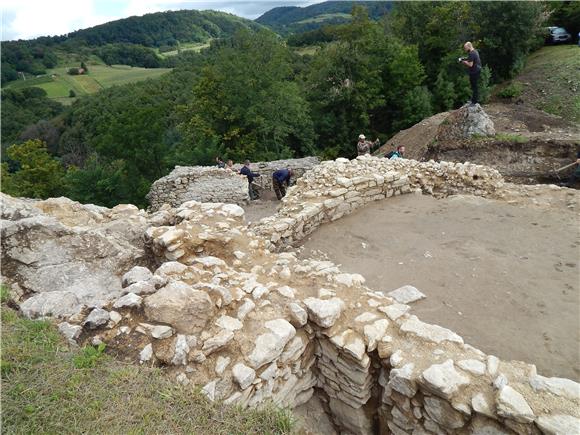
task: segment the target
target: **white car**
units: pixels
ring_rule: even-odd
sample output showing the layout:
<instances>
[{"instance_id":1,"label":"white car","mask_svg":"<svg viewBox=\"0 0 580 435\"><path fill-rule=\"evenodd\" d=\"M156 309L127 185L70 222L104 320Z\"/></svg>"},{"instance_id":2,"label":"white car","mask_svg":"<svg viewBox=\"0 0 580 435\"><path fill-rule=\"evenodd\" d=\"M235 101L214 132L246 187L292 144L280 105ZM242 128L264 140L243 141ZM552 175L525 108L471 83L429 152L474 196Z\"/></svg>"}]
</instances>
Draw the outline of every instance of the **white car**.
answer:
<instances>
[{"instance_id":1,"label":"white car","mask_svg":"<svg viewBox=\"0 0 580 435\"><path fill-rule=\"evenodd\" d=\"M564 28L560 27L548 27L549 34L546 42L553 43L564 43L572 41L572 35L565 30Z\"/></svg>"}]
</instances>

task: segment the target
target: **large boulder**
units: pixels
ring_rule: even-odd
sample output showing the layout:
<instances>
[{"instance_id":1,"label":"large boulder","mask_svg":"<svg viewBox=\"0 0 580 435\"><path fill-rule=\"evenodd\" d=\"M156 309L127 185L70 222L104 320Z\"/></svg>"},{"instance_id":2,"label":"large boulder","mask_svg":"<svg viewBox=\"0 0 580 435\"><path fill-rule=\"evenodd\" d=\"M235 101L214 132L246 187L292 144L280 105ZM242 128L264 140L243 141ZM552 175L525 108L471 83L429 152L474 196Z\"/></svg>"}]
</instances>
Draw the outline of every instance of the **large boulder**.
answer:
<instances>
[{"instance_id":1,"label":"large boulder","mask_svg":"<svg viewBox=\"0 0 580 435\"><path fill-rule=\"evenodd\" d=\"M214 304L207 293L196 289L181 281L172 281L160 290L144 299L144 307L147 318L151 321L168 324L174 327L178 333L187 334L196 334L202 331L211 317L213 317L215 309Z\"/></svg>"},{"instance_id":2,"label":"large boulder","mask_svg":"<svg viewBox=\"0 0 580 435\"><path fill-rule=\"evenodd\" d=\"M487 114L479 104L467 105L458 110L459 120L459 126L465 138L469 138L475 136L482 136L486 137L491 136L496 136L495 127L493 122Z\"/></svg>"},{"instance_id":3,"label":"large boulder","mask_svg":"<svg viewBox=\"0 0 580 435\"><path fill-rule=\"evenodd\" d=\"M39 201L13 198L7 195L1 195L2 205L2 274L10 284L16 284L23 294L32 294L32 298L41 298L28 302L30 306L45 306L36 314L42 316L46 315L46 297L38 294L55 291L74 294L80 305L100 306L119 296L121 292L121 275L137 262L143 261L145 254L142 237L147 221L134 205L132 210L118 210L77 203L66 198L61 198ZM64 311L71 311L70 306ZM58 311L57 315L66 314Z\"/></svg>"}]
</instances>

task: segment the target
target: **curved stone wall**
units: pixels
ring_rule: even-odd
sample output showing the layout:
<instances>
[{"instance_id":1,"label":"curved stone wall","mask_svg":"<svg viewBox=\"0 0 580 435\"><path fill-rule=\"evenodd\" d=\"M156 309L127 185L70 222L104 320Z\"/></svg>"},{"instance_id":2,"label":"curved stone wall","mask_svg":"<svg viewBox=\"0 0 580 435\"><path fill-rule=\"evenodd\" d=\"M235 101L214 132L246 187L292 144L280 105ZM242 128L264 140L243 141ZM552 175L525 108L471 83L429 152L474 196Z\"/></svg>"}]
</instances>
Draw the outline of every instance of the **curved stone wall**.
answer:
<instances>
[{"instance_id":1,"label":"curved stone wall","mask_svg":"<svg viewBox=\"0 0 580 435\"><path fill-rule=\"evenodd\" d=\"M366 156L361 156L354 160L340 158L335 161L323 162L297 181L296 185L289 189L286 197L282 199L283 204L277 214L263 219L254 226L256 232L268 238L278 249L297 243L323 223L333 221L353 212L370 202L414 191L443 196L458 193L467 193L483 196L493 195L503 187L504 182L499 172L491 168L479 165L442 162L421 162L403 159L390 160Z\"/></svg>"}]
</instances>

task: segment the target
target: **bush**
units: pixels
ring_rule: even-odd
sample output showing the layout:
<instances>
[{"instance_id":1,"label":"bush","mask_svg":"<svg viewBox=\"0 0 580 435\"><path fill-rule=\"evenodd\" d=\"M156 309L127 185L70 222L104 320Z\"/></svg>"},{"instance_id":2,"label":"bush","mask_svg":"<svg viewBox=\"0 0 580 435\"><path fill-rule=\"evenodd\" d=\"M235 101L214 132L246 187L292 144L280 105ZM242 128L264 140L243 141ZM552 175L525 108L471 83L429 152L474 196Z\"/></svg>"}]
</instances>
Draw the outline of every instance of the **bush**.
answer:
<instances>
[{"instance_id":1,"label":"bush","mask_svg":"<svg viewBox=\"0 0 580 435\"><path fill-rule=\"evenodd\" d=\"M71 75L79 75L79 68L73 67L68 70L68 74Z\"/></svg>"},{"instance_id":2,"label":"bush","mask_svg":"<svg viewBox=\"0 0 580 435\"><path fill-rule=\"evenodd\" d=\"M69 89L69 98L73 98L76 97L76 93L75 91L71 89L70 91Z\"/></svg>"},{"instance_id":3,"label":"bush","mask_svg":"<svg viewBox=\"0 0 580 435\"><path fill-rule=\"evenodd\" d=\"M497 95L502 98L506 98L506 99L519 97L522 93L523 91L523 87L521 83L517 82L512 82L510 84L500 91L499 91Z\"/></svg>"}]
</instances>

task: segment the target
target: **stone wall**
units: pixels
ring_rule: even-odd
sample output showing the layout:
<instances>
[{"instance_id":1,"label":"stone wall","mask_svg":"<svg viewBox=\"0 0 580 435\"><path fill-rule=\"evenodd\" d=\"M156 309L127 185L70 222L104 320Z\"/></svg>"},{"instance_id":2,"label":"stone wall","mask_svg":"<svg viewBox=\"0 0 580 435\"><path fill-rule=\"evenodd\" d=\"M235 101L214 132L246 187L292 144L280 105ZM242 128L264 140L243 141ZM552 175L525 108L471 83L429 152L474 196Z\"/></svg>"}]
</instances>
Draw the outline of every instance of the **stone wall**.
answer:
<instances>
[{"instance_id":1,"label":"stone wall","mask_svg":"<svg viewBox=\"0 0 580 435\"><path fill-rule=\"evenodd\" d=\"M170 174L154 182L146 197L149 202L151 211L158 211L165 203L175 208L186 201L195 200L203 202L228 202L239 204L249 200L247 178L230 171L214 167L203 167L199 166L191 167L176 166Z\"/></svg>"},{"instance_id":2,"label":"stone wall","mask_svg":"<svg viewBox=\"0 0 580 435\"><path fill-rule=\"evenodd\" d=\"M152 211L158 211L164 203L173 207L177 207L184 202L192 200L203 202L228 203L241 204L249 200L247 178L238 174L242 167L241 163L234 165L235 172L229 171L215 167L186 167L178 166L168 175L154 182L147 196ZM315 156L305 158L253 163L250 166L251 170L262 175L254 181L264 189L272 190L272 175L275 170L289 167L294 170L294 181L306 172L318 164L319 160Z\"/></svg>"},{"instance_id":3,"label":"stone wall","mask_svg":"<svg viewBox=\"0 0 580 435\"><path fill-rule=\"evenodd\" d=\"M112 352L137 363L163 366L179 383L201 385L208 398L246 407L269 402L291 407L299 406L317 393L339 430L354 434L388 433L401 434L573 434L580 426L580 385L568 379L541 377L533 365L520 362L506 362L475 349L450 330L420 321L401 297L395 299L365 286L364 276L344 273L331 261L299 260L293 252L275 252L282 240L290 241L282 228L267 233L265 220L256 228L248 228L243 221L244 210L234 204L188 202L144 218L149 224L144 233L145 249L155 267L133 267L122 276L122 296L115 292L105 304L80 306L73 316L62 312L59 329L73 344L106 343ZM310 203L322 207L318 224L348 210L338 210L340 203L324 209L325 201L339 198L348 205L347 193L360 192L361 205L398 189L402 192L420 188L440 195L457 191L496 195L504 188L493 170L471 165L421 164L414 162L393 162L365 157L351 162L342 159L325 163L302 178L283 204L282 216L289 216L293 209L300 216ZM275 244L271 239L274 233L281 234ZM33 318L35 311L24 311Z\"/></svg>"},{"instance_id":4,"label":"stone wall","mask_svg":"<svg viewBox=\"0 0 580 435\"><path fill-rule=\"evenodd\" d=\"M366 156L361 156L351 161L341 158L335 161L323 162L297 181L296 185L289 189L282 207L276 215L262 219L254 228L256 232L268 238L278 249L297 243L323 223L333 221L353 212L371 202L414 191L419 191L438 196L444 196L456 193L468 193L483 196L493 195L500 190L504 183L500 173L488 167L466 163L430 162L421 162L403 159L390 160Z\"/></svg>"}]
</instances>

